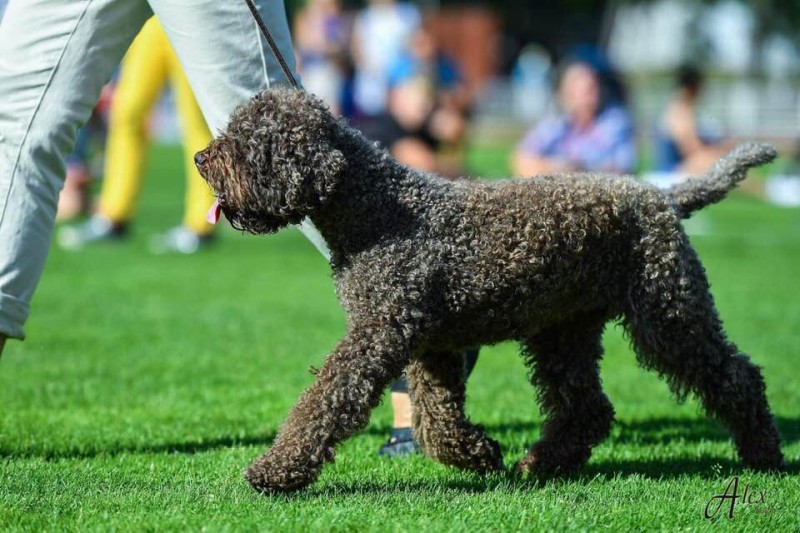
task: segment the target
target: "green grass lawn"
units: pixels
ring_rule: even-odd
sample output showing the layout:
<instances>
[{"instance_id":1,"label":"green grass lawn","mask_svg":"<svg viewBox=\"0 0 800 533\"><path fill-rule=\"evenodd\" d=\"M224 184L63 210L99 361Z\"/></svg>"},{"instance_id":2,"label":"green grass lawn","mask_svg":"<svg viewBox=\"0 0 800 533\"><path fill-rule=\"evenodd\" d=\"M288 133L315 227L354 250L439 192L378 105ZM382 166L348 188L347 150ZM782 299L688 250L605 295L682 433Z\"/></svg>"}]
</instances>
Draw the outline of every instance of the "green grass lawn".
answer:
<instances>
[{"instance_id":1,"label":"green grass lawn","mask_svg":"<svg viewBox=\"0 0 800 533\"><path fill-rule=\"evenodd\" d=\"M800 530L800 411L798 265L800 261L800 210L781 210L740 195L703 212L692 228L705 230L692 238L707 268L716 299L730 336L764 368L769 396L784 437L790 472L783 475L756 474L742 468L724 431L703 416L694 399L678 406L657 377L638 368L619 330L609 327L602 377L618 418L611 438L599 446L581 476L542 483L501 475L482 477L445 467L419 456L404 460L381 460L374 453L387 436L391 418L387 404L375 411L370 426L341 446L336 460L310 489L291 496L266 497L253 493L239 473L269 445L285 414L312 379L309 366L318 366L345 328L326 264L295 229L270 237L245 237L227 229L216 247L192 257L154 256L146 252L149 235L179 222L182 183L179 154L173 147L155 149L136 227L130 243L96 247L76 254L54 249L34 302L26 343L10 343L0 364L0 528L14 530L399 530L617 530L736 529L774 532ZM541 419L515 345L507 344L484 349L469 385L468 413L500 440L510 466L536 438ZM766 504L736 505L734 518L703 519L709 498L722 492L735 474L753 495L765 490ZM502 174L505 152L496 150L471 157L477 174Z\"/></svg>"}]
</instances>

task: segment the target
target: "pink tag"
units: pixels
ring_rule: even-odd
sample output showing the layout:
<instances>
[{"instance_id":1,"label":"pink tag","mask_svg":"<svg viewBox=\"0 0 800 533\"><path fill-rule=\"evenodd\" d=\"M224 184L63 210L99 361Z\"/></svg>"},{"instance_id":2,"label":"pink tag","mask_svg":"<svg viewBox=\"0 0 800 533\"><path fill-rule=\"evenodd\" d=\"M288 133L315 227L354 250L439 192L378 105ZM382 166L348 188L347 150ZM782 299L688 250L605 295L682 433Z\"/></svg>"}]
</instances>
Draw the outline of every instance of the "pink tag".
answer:
<instances>
[{"instance_id":1,"label":"pink tag","mask_svg":"<svg viewBox=\"0 0 800 533\"><path fill-rule=\"evenodd\" d=\"M219 221L220 217L221 207L219 200L217 199L207 212L206 219L210 224L215 224Z\"/></svg>"}]
</instances>

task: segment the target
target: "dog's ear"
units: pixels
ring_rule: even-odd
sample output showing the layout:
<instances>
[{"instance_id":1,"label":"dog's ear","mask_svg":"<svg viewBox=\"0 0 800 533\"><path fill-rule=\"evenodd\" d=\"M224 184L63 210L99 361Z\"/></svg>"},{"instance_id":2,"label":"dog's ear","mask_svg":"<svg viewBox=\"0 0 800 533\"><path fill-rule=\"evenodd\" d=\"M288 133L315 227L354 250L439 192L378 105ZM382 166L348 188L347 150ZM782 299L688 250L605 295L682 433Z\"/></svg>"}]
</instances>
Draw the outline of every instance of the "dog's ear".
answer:
<instances>
[{"instance_id":1,"label":"dog's ear","mask_svg":"<svg viewBox=\"0 0 800 533\"><path fill-rule=\"evenodd\" d=\"M269 161L269 175L263 177L273 183L263 184L277 192L278 211L294 219L304 217L324 203L333 194L346 167L346 157L334 145L335 134L338 123L322 101L312 95L299 91L278 90L263 93L266 114L271 115L268 146L260 147L266 151L262 160Z\"/></svg>"},{"instance_id":2,"label":"dog's ear","mask_svg":"<svg viewBox=\"0 0 800 533\"><path fill-rule=\"evenodd\" d=\"M321 206L334 193L346 166L346 160L341 151L331 146L330 142L320 140L312 142L300 147L283 161L277 158L273 158L273 172L286 187L287 201L294 200L300 204L305 204L301 209L308 210ZM290 198L294 192L295 198Z\"/></svg>"}]
</instances>

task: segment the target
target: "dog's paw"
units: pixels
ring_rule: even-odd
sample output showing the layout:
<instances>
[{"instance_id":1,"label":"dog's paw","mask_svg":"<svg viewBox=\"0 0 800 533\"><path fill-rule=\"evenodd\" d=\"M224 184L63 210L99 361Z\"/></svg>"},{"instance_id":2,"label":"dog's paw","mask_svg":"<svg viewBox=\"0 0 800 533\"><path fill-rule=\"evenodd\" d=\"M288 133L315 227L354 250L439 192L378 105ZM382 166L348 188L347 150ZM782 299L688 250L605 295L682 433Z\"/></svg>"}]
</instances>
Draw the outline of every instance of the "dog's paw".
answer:
<instances>
[{"instance_id":1,"label":"dog's paw","mask_svg":"<svg viewBox=\"0 0 800 533\"><path fill-rule=\"evenodd\" d=\"M245 478L253 489L265 495L292 492L305 488L312 480L299 479L281 475L269 475L264 471L257 467L251 466L244 473Z\"/></svg>"},{"instance_id":2,"label":"dog's paw","mask_svg":"<svg viewBox=\"0 0 800 533\"><path fill-rule=\"evenodd\" d=\"M779 435L771 424L763 424L762 426L745 433L736 440L737 451L745 466L755 471L772 472L778 472L785 471L788 466L781 450Z\"/></svg>"},{"instance_id":3,"label":"dog's paw","mask_svg":"<svg viewBox=\"0 0 800 533\"><path fill-rule=\"evenodd\" d=\"M245 478L254 490L263 494L286 493L296 491L304 488L316 480L319 473L319 468L298 468L296 464L291 464L281 461L273 461L268 453L248 467L243 473Z\"/></svg>"},{"instance_id":4,"label":"dog's paw","mask_svg":"<svg viewBox=\"0 0 800 533\"><path fill-rule=\"evenodd\" d=\"M778 473L788 470L788 465L780 450L773 450L768 452L749 452L751 453L740 452L743 463L749 468L756 471L767 472L773 472Z\"/></svg>"},{"instance_id":5,"label":"dog's paw","mask_svg":"<svg viewBox=\"0 0 800 533\"><path fill-rule=\"evenodd\" d=\"M458 439L439 440L431 438L421 442L423 452L428 456L444 464L479 473L490 473L504 470L503 456L499 443L479 431L470 431L458 435Z\"/></svg>"},{"instance_id":6,"label":"dog's paw","mask_svg":"<svg viewBox=\"0 0 800 533\"><path fill-rule=\"evenodd\" d=\"M515 472L524 476L549 477L574 474L581 470L590 457L591 451L589 447L571 447L560 443L540 442L533 445L526 456L519 460L514 467Z\"/></svg>"},{"instance_id":7,"label":"dog's paw","mask_svg":"<svg viewBox=\"0 0 800 533\"><path fill-rule=\"evenodd\" d=\"M498 442L485 436L475 449L473 470L483 473L498 472L505 469L502 451Z\"/></svg>"}]
</instances>

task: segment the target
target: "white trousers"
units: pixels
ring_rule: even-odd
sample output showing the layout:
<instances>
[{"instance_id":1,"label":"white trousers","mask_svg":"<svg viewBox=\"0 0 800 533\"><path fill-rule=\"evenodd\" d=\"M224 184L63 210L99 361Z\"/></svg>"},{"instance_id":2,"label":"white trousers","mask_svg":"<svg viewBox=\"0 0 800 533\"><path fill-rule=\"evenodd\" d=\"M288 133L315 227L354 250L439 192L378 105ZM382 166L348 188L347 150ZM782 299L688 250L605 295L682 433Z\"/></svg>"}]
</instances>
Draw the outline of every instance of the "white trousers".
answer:
<instances>
[{"instance_id":1,"label":"white trousers","mask_svg":"<svg viewBox=\"0 0 800 533\"><path fill-rule=\"evenodd\" d=\"M73 146L77 129L88 119L102 89L145 21L155 12L164 28L186 72L212 133L224 130L231 112L267 86L285 82L281 69L262 38L244 0L11 0L0 23L0 333L13 338L23 338L29 305L44 266L49 249L57 202L65 174L64 159ZM289 65L294 71L294 54L282 0L256 0L260 12ZM326 256L326 245L309 221L300 228Z\"/></svg>"}]
</instances>

